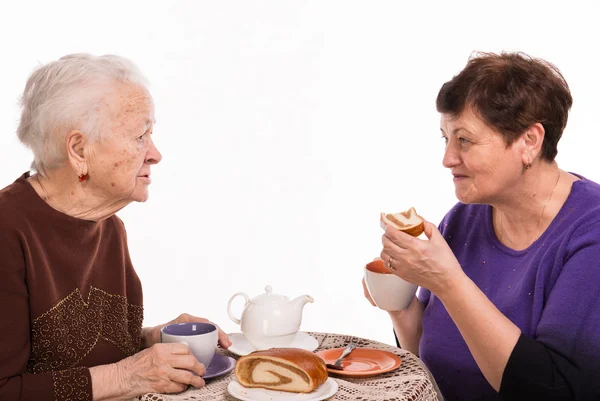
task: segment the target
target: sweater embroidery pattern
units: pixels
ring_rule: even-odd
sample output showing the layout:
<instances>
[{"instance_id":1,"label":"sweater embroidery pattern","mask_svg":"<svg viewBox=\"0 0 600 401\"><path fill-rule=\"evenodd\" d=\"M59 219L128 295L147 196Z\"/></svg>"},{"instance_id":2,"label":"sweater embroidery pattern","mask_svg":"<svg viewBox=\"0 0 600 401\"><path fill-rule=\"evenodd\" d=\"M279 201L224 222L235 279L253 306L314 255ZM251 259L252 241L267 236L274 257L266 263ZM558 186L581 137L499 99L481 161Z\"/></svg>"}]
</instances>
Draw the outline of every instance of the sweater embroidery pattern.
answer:
<instances>
[{"instance_id":1,"label":"sweater embroidery pattern","mask_svg":"<svg viewBox=\"0 0 600 401\"><path fill-rule=\"evenodd\" d=\"M140 350L143 313L143 307L137 305L129 304L124 296L111 294L92 286L86 303L78 288L59 302L49 310L33 320L31 330L31 352L27 367L27 373L43 373L76 367L94 348L99 340L104 340L114 345L122 351L125 357L132 355Z\"/></svg>"},{"instance_id":2,"label":"sweater embroidery pattern","mask_svg":"<svg viewBox=\"0 0 600 401\"><path fill-rule=\"evenodd\" d=\"M82 367L78 368L52 372L55 398L56 401L79 400L86 401L92 399L92 394L89 393L89 378L87 374L87 368Z\"/></svg>"}]
</instances>

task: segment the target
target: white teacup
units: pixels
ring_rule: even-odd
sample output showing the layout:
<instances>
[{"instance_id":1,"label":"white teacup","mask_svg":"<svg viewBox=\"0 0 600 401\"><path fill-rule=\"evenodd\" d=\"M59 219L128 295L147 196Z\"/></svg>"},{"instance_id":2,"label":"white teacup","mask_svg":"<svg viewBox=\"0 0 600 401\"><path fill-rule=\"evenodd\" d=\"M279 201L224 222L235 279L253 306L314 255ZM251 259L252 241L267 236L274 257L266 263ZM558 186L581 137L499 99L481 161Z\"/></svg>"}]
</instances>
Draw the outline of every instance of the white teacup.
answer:
<instances>
[{"instance_id":1,"label":"white teacup","mask_svg":"<svg viewBox=\"0 0 600 401\"><path fill-rule=\"evenodd\" d=\"M412 301L417 291L417 285L410 283L395 275L390 273L385 267L384 263L381 259L377 259L366 265L364 269L364 277L366 286L371 297L377 306L381 309L388 311L396 311L406 309Z\"/></svg>"},{"instance_id":2,"label":"white teacup","mask_svg":"<svg viewBox=\"0 0 600 401\"><path fill-rule=\"evenodd\" d=\"M187 323L178 323L165 326L161 330L161 343L180 343L188 345L193 355L207 368L208 368L216 352L218 340L218 329L214 324L201 322L191 322Z\"/></svg>"}]
</instances>

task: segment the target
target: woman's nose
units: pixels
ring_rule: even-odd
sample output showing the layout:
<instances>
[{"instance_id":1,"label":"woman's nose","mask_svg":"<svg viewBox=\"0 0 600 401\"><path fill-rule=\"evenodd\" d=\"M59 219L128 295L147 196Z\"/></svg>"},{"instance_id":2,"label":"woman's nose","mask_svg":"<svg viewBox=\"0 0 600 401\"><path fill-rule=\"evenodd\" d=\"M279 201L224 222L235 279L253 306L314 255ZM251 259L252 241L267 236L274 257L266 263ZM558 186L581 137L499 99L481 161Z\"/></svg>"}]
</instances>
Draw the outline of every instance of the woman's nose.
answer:
<instances>
[{"instance_id":1,"label":"woman's nose","mask_svg":"<svg viewBox=\"0 0 600 401\"><path fill-rule=\"evenodd\" d=\"M146 156L146 163L151 164L155 164L159 163L162 159L162 155L158 150L153 141L151 141L151 146Z\"/></svg>"},{"instance_id":2,"label":"woman's nose","mask_svg":"<svg viewBox=\"0 0 600 401\"><path fill-rule=\"evenodd\" d=\"M458 150L450 140L446 146L442 163L445 168L451 168L459 164L460 164L460 158Z\"/></svg>"}]
</instances>

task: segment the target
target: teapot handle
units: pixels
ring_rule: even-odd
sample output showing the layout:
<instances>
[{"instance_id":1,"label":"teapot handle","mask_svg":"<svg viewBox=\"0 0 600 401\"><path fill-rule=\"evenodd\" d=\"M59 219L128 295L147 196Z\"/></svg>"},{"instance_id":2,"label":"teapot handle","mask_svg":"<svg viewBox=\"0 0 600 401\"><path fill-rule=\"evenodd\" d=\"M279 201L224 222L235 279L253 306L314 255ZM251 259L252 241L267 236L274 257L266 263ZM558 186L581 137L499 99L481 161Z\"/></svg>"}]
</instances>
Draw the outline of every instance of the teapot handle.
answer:
<instances>
[{"instance_id":1,"label":"teapot handle","mask_svg":"<svg viewBox=\"0 0 600 401\"><path fill-rule=\"evenodd\" d=\"M244 307L246 307L248 304L250 300L248 296L248 295L243 292L238 292L233 295L229 300L227 308L228 314L231 320L235 323L239 325L241 322L241 320L235 317L232 312L231 309L231 305L233 300L238 296L243 296L245 299L245 303Z\"/></svg>"}]
</instances>

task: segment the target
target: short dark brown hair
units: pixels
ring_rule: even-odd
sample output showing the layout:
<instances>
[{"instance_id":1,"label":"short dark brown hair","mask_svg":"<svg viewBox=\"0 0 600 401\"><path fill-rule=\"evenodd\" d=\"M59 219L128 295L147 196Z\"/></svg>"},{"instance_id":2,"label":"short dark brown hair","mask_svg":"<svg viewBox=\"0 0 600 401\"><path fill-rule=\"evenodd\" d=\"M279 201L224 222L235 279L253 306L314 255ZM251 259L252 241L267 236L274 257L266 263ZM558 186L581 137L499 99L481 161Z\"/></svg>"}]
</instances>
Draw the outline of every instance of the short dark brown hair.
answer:
<instances>
[{"instance_id":1,"label":"short dark brown hair","mask_svg":"<svg viewBox=\"0 0 600 401\"><path fill-rule=\"evenodd\" d=\"M442 86L437 96L436 105L438 112L457 117L469 106L488 125L500 133L508 146L533 124L540 123L546 129L541 154L542 160L553 161L557 153L557 146L567 122L568 116L573 100L567 83L560 71L551 63L531 57L523 53L504 53L499 54L491 53L477 53L471 57L463 70Z\"/></svg>"}]
</instances>

